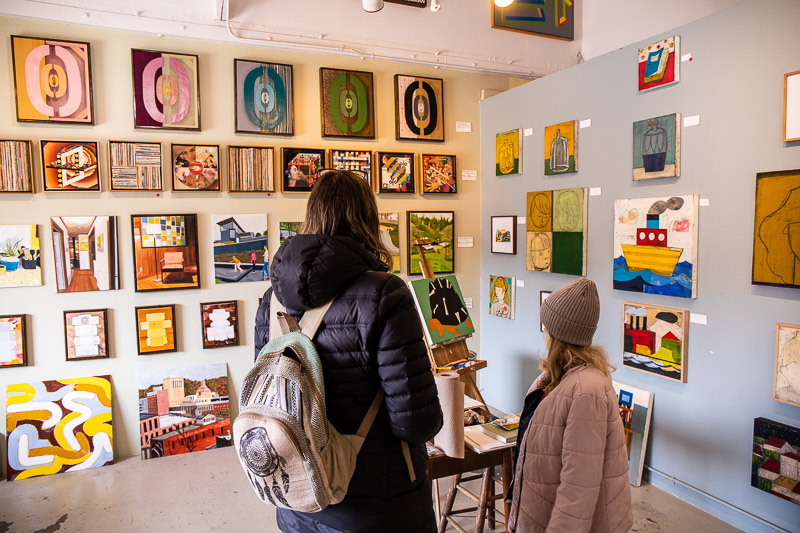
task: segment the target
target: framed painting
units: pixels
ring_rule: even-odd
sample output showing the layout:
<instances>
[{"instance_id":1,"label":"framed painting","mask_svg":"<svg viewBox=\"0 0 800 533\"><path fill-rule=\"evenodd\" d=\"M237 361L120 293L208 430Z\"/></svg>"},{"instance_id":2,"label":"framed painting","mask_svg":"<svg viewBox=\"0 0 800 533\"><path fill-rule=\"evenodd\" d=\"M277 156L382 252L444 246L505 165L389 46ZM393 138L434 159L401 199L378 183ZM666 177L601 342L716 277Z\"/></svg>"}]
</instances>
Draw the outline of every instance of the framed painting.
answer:
<instances>
[{"instance_id":1,"label":"framed painting","mask_svg":"<svg viewBox=\"0 0 800 533\"><path fill-rule=\"evenodd\" d=\"M621 418L623 423L629 467L628 471L630 484L634 486L640 486L641 482L649 434L649 428L652 415L654 393L615 381L611 382L617 394Z\"/></svg>"},{"instance_id":2,"label":"framed painting","mask_svg":"<svg viewBox=\"0 0 800 533\"><path fill-rule=\"evenodd\" d=\"M761 417L754 419L753 446L751 465L751 486L800 506L800 470L798 470L798 457L800 457L800 428L791 426L765 418Z\"/></svg>"},{"instance_id":3,"label":"framed painting","mask_svg":"<svg viewBox=\"0 0 800 533\"><path fill-rule=\"evenodd\" d=\"M526 268L531 271L546 272L585 276L587 267L587 228L588 190L583 188L543 191L536 191L527 193L526 234Z\"/></svg>"},{"instance_id":4,"label":"framed painting","mask_svg":"<svg viewBox=\"0 0 800 533\"><path fill-rule=\"evenodd\" d=\"M37 225L0 225L0 288L9 287L42 286L42 280L40 237Z\"/></svg>"},{"instance_id":5,"label":"framed painting","mask_svg":"<svg viewBox=\"0 0 800 533\"><path fill-rule=\"evenodd\" d=\"M358 150L346 150L330 149L328 155L332 170L349 170L354 172L362 177L372 186L372 166L373 160L372 151Z\"/></svg>"},{"instance_id":6,"label":"framed painting","mask_svg":"<svg viewBox=\"0 0 800 533\"><path fill-rule=\"evenodd\" d=\"M236 214L234 215L211 215L212 244L214 256L214 271L215 283L233 283L269 280L269 260L267 218L267 214Z\"/></svg>"},{"instance_id":7,"label":"framed painting","mask_svg":"<svg viewBox=\"0 0 800 533\"><path fill-rule=\"evenodd\" d=\"M638 54L638 88L640 92L680 82L680 36L673 36L639 49Z\"/></svg>"},{"instance_id":8,"label":"framed painting","mask_svg":"<svg viewBox=\"0 0 800 533\"><path fill-rule=\"evenodd\" d=\"M435 278L413 280L409 282L413 296L423 323L426 340L432 346L448 341L469 336L475 331L464 301L462 293L455 275L449 275Z\"/></svg>"},{"instance_id":9,"label":"framed painting","mask_svg":"<svg viewBox=\"0 0 800 533\"><path fill-rule=\"evenodd\" d=\"M279 245L282 245L287 239L296 235L300 233L302 229L303 222L279 222Z\"/></svg>"},{"instance_id":10,"label":"framed painting","mask_svg":"<svg viewBox=\"0 0 800 533\"><path fill-rule=\"evenodd\" d=\"M64 311L64 318L66 353L66 360L71 361L88 359L109 358L107 327L107 309L95 309L97 310Z\"/></svg>"},{"instance_id":11,"label":"framed painting","mask_svg":"<svg viewBox=\"0 0 800 533\"><path fill-rule=\"evenodd\" d=\"M195 145L171 144L173 174L172 179L172 191L220 191L219 160L219 145Z\"/></svg>"},{"instance_id":12,"label":"framed painting","mask_svg":"<svg viewBox=\"0 0 800 533\"><path fill-rule=\"evenodd\" d=\"M752 276L752 284L796 288L800 288L800 249L797 244L797 236L792 228L797 228L800 223L800 169L793 170L758 173L756 179Z\"/></svg>"},{"instance_id":13,"label":"framed painting","mask_svg":"<svg viewBox=\"0 0 800 533\"><path fill-rule=\"evenodd\" d=\"M800 407L800 325L795 325L784 323L778 323L776 327L775 370L773 399L781 402Z\"/></svg>"},{"instance_id":14,"label":"framed painting","mask_svg":"<svg viewBox=\"0 0 800 533\"><path fill-rule=\"evenodd\" d=\"M57 293L116 290L120 288L117 230L117 216L82 216L80 217L54 217L50 219L51 225Z\"/></svg>"},{"instance_id":15,"label":"framed painting","mask_svg":"<svg viewBox=\"0 0 800 533\"><path fill-rule=\"evenodd\" d=\"M696 299L698 274L698 233L699 195L678 196L615 200L613 288L618 290Z\"/></svg>"},{"instance_id":16,"label":"framed painting","mask_svg":"<svg viewBox=\"0 0 800 533\"><path fill-rule=\"evenodd\" d=\"M380 179L378 185L378 193L415 193L416 191L414 160L414 153L386 152L378 152L378 168L380 172Z\"/></svg>"},{"instance_id":17,"label":"framed painting","mask_svg":"<svg viewBox=\"0 0 800 533\"><path fill-rule=\"evenodd\" d=\"M454 211L408 211L408 265L407 274L412 275L422 273L418 248L413 243L419 240L434 274L450 273L454 272Z\"/></svg>"},{"instance_id":18,"label":"framed painting","mask_svg":"<svg viewBox=\"0 0 800 533\"><path fill-rule=\"evenodd\" d=\"M516 255L517 249L517 216L491 216L491 231L490 235L491 241L491 253Z\"/></svg>"},{"instance_id":19,"label":"framed painting","mask_svg":"<svg viewBox=\"0 0 800 533\"><path fill-rule=\"evenodd\" d=\"M515 300L516 278L512 277L494 275L490 275L489 280L489 285L490 289L489 296L489 314L497 317L514 320L515 316Z\"/></svg>"},{"instance_id":20,"label":"framed painting","mask_svg":"<svg viewBox=\"0 0 800 533\"><path fill-rule=\"evenodd\" d=\"M457 191L456 174L456 156L452 155L436 155L424 154L421 157L422 169L422 194L436 193L455 194Z\"/></svg>"},{"instance_id":21,"label":"framed painting","mask_svg":"<svg viewBox=\"0 0 800 533\"><path fill-rule=\"evenodd\" d=\"M540 290L540 316L541 318L541 307L544 302L546 299L553 291L550 291ZM540 318L540 332L544 333L545 329L543 323Z\"/></svg>"},{"instance_id":22,"label":"framed painting","mask_svg":"<svg viewBox=\"0 0 800 533\"><path fill-rule=\"evenodd\" d=\"M498 7L491 3L492 15L492 28L514 31L573 41L575 18L573 1L568 1L555 0L548 2L540 0L517 0L507 7Z\"/></svg>"},{"instance_id":23,"label":"framed painting","mask_svg":"<svg viewBox=\"0 0 800 533\"><path fill-rule=\"evenodd\" d=\"M27 315L23 314L17 315L8 315L0 316L0 368L20 367L28 365L27 333L26 328Z\"/></svg>"},{"instance_id":24,"label":"framed painting","mask_svg":"<svg viewBox=\"0 0 800 533\"><path fill-rule=\"evenodd\" d=\"M65 191L101 191L101 187L98 160L98 142L54 141L41 140L43 187L44 192Z\"/></svg>"},{"instance_id":25,"label":"framed painting","mask_svg":"<svg viewBox=\"0 0 800 533\"><path fill-rule=\"evenodd\" d=\"M578 120L573 120L545 127L544 138L544 148L545 152L544 171L545 175L552 175L578 172Z\"/></svg>"},{"instance_id":26,"label":"framed painting","mask_svg":"<svg viewBox=\"0 0 800 533\"><path fill-rule=\"evenodd\" d=\"M400 213L385 213L379 213L379 225L381 236L381 242L385 245L392 255L393 263L389 271L393 273L400 273L401 269L400 244L400 237L399 233L400 223Z\"/></svg>"},{"instance_id":27,"label":"framed painting","mask_svg":"<svg viewBox=\"0 0 800 533\"><path fill-rule=\"evenodd\" d=\"M141 306L135 308L138 345L138 355L144 355L177 351L175 312L175 304L169 304L161 306Z\"/></svg>"},{"instance_id":28,"label":"framed painting","mask_svg":"<svg viewBox=\"0 0 800 533\"><path fill-rule=\"evenodd\" d=\"M138 390L140 441L140 457L145 460L232 446L227 368L225 363L145 370L138 371Z\"/></svg>"},{"instance_id":29,"label":"framed painting","mask_svg":"<svg viewBox=\"0 0 800 533\"><path fill-rule=\"evenodd\" d=\"M201 312L203 340L203 349L230 346L236 346L240 345L238 328L239 324L238 315L238 308L236 299L231 301L227 301L207 303L201 303Z\"/></svg>"},{"instance_id":30,"label":"framed painting","mask_svg":"<svg viewBox=\"0 0 800 533\"><path fill-rule=\"evenodd\" d=\"M310 192L319 176L319 171L326 167L325 149L289 148L283 147L283 192Z\"/></svg>"},{"instance_id":31,"label":"framed painting","mask_svg":"<svg viewBox=\"0 0 800 533\"><path fill-rule=\"evenodd\" d=\"M134 270L136 274L135 292L145 292L163 290L200 288L197 228L197 214L157 215L132 215L132 236L134 256Z\"/></svg>"},{"instance_id":32,"label":"framed painting","mask_svg":"<svg viewBox=\"0 0 800 533\"><path fill-rule=\"evenodd\" d=\"M28 140L0 140L0 193L35 193L32 165L32 143Z\"/></svg>"},{"instance_id":33,"label":"framed painting","mask_svg":"<svg viewBox=\"0 0 800 533\"><path fill-rule=\"evenodd\" d=\"M689 311L652 305L627 302L623 304L623 348L622 361L623 367L635 369L679 382L685 383L687 378L686 363L688 335Z\"/></svg>"},{"instance_id":34,"label":"framed painting","mask_svg":"<svg viewBox=\"0 0 800 533\"><path fill-rule=\"evenodd\" d=\"M132 49L133 92L134 98L134 127L196 131L200 131L200 105L198 56L193 54L184 54L136 49Z\"/></svg>"},{"instance_id":35,"label":"framed painting","mask_svg":"<svg viewBox=\"0 0 800 533\"><path fill-rule=\"evenodd\" d=\"M228 146L228 192L234 193L243 192L275 192L274 179L274 148L269 147Z\"/></svg>"},{"instance_id":36,"label":"framed painting","mask_svg":"<svg viewBox=\"0 0 800 533\"><path fill-rule=\"evenodd\" d=\"M290 136L294 135L293 122L293 65L234 59L235 131L239 133L250 133Z\"/></svg>"},{"instance_id":37,"label":"framed painting","mask_svg":"<svg viewBox=\"0 0 800 533\"><path fill-rule=\"evenodd\" d=\"M10 384L6 387L7 481L15 481L41 476L84 470L113 464L112 395L111 379L109 375ZM41 422L43 411L51 416L46 423Z\"/></svg>"},{"instance_id":38,"label":"framed painting","mask_svg":"<svg viewBox=\"0 0 800 533\"><path fill-rule=\"evenodd\" d=\"M162 170L162 148L160 142L118 141L109 141L108 147L110 174L110 190L115 191L163 191Z\"/></svg>"},{"instance_id":39,"label":"framed painting","mask_svg":"<svg viewBox=\"0 0 800 533\"><path fill-rule=\"evenodd\" d=\"M445 138L443 88L443 80L436 78L427 78L408 75L396 74L394 78L395 84L395 131L397 140L444 142Z\"/></svg>"},{"instance_id":40,"label":"framed painting","mask_svg":"<svg viewBox=\"0 0 800 533\"><path fill-rule=\"evenodd\" d=\"M38 122L68 124L94 124L90 46L87 42L59 40L11 35L11 40L17 122Z\"/></svg>"},{"instance_id":41,"label":"framed painting","mask_svg":"<svg viewBox=\"0 0 800 533\"><path fill-rule=\"evenodd\" d=\"M680 177L680 155L681 113L671 114L638 121L633 123L633 180L635 181L659 178Z\"/></svg>"},{"instance_id":42,"label":"framed painting","mask_svg":"<svg viewBox=\"0 0 800 533\"><path fill-rule=\"evenodd\" d=\"M784 74L784 101L783 124L783 141L787 142L800 140L800 70Z\"/></svg>"},{"instance_id":43,"label":"framed painting","mask_svg":"<svg viewBox=\"0 0 800 533\"><path fill-rule=\"evenodd\" d=\"M501 133L496 135L496 157L495 161L496 173L498 177L502 176L522 174L522 128Z\"/></svg>"},{"instance_id":44,"label":"framed painting","mask_svg":"<svg viewBox=\"0 0 800 533\"><path fill-rule=\"evenodd\" d=\"M333 69L322 67L320 71L321 117L321 136L327 137L364 138L375 139L374 101L373 90L373 74L369 72Z\"/></svg>"}]
</instances>

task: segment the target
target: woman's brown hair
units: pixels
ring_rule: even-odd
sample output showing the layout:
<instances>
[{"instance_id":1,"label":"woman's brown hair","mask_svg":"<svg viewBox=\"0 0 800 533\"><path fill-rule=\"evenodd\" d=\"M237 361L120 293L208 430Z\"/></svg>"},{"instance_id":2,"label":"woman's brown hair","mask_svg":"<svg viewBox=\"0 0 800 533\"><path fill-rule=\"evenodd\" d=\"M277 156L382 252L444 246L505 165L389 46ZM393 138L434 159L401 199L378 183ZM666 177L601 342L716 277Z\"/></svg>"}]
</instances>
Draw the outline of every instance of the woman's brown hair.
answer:
<instances>
[{"instance_id":1,"label":"woman's brown hair","mask_svg":"<svg viewBox=\"0 0 800 533\"><path fill-rule=\"evenodd\" d=\"M392 255L380 239L379 216L374 194L365 180L354 173L346 170L325 171L315 183L308 200L305 220L302 233L307 234L319 234L331 236L345 236L353 238L376 256L380 262L387 266L393 263Z\"/></svg>"},{"instance_id":2,"label":"woman's brown hair","mask_svg":"<svg viewBox=\"0 0 800 533\"><path fill-rule=\"evenodd\" d=\"M540 369L547 371L550 377L550 382L544 389L545 394L549 394L558 384L566 372L572 368L586 364L599 370L608 376L616 368L609 363L606 353L602 347L596 345L586 346L579 346L567 343L548 335L548 357L541 361Z\"/></svg>"}]
</instances>

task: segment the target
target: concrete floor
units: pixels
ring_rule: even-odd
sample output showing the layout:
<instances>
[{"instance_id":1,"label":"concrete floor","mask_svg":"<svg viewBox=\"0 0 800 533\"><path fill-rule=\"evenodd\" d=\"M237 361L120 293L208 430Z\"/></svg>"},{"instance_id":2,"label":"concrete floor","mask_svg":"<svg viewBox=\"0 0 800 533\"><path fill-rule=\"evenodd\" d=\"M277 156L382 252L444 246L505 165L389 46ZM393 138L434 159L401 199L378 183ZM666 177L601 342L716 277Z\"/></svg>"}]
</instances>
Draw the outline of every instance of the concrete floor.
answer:
<instances>
[{"instance_id":1,"label":"concrete floor","mask_svg":"<svg viewBox=\"0 0 800 533\"><path fill-rule=\"evenodd\" d=\"M102 532L189 531L193 532L250 531L278 533L274 518L274 509L261 503L243 474L233 448L215 450L144 461L134 458L125 459L111 466L14 482L0 482L0 532L50 533L61 532ZM740 531L651 485L632 487L634 518L633 532L640 533L699 531L710 533ZM474 517L458 521L470 532L474 523ZM460 495L455 507L467 507L470 503ZM442 500L449 486L449 480L441 480Z\"/></svg>"}]
</instances>

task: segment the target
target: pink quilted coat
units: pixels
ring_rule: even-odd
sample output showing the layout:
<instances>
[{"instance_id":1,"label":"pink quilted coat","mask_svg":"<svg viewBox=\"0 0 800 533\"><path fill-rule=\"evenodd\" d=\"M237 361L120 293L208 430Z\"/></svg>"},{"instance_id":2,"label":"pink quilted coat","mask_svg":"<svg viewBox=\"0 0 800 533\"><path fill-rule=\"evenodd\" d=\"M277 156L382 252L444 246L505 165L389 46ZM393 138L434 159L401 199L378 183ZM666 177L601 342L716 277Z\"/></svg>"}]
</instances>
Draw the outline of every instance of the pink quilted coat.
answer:
<instances>
[{"instance_id":1,"label":"pink quilted coat","mask_svg":"<svg viewBox=\"0 0 800 533\"><path fill-rule=\"evenodd\" d=\"M513 500L509 518L509 530L521 533L540 532L590 533L611 532L627 532L633 524L624 431L619 412L618 401L610 379L597 369L584 365L569 370L558 385L541 401L523 438L516 467Z\"/></svg>"}]
</instances>

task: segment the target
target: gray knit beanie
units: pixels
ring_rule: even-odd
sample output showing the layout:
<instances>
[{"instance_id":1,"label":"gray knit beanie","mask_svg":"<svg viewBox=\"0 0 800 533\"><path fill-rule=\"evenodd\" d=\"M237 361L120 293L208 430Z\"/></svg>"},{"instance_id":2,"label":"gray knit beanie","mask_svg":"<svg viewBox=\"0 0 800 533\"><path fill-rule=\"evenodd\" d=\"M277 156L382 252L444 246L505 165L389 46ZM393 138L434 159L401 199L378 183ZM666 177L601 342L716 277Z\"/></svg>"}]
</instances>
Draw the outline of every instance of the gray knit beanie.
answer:
<instances>
[{"instance_id":1,"label":"gray knit beanie","mask_svg":"<svg viewBox=\"0 0 800 533\"><path fill-rule=\"evenodd\" d=\"M579 278L561 287L549 295L542 304L540 314L541 320L549 335L561 341L580 346L591 346L593 335L596 329L599 317L600 305L597 289L593 281L586 278Z\"/></svg>"}]
</instances>

